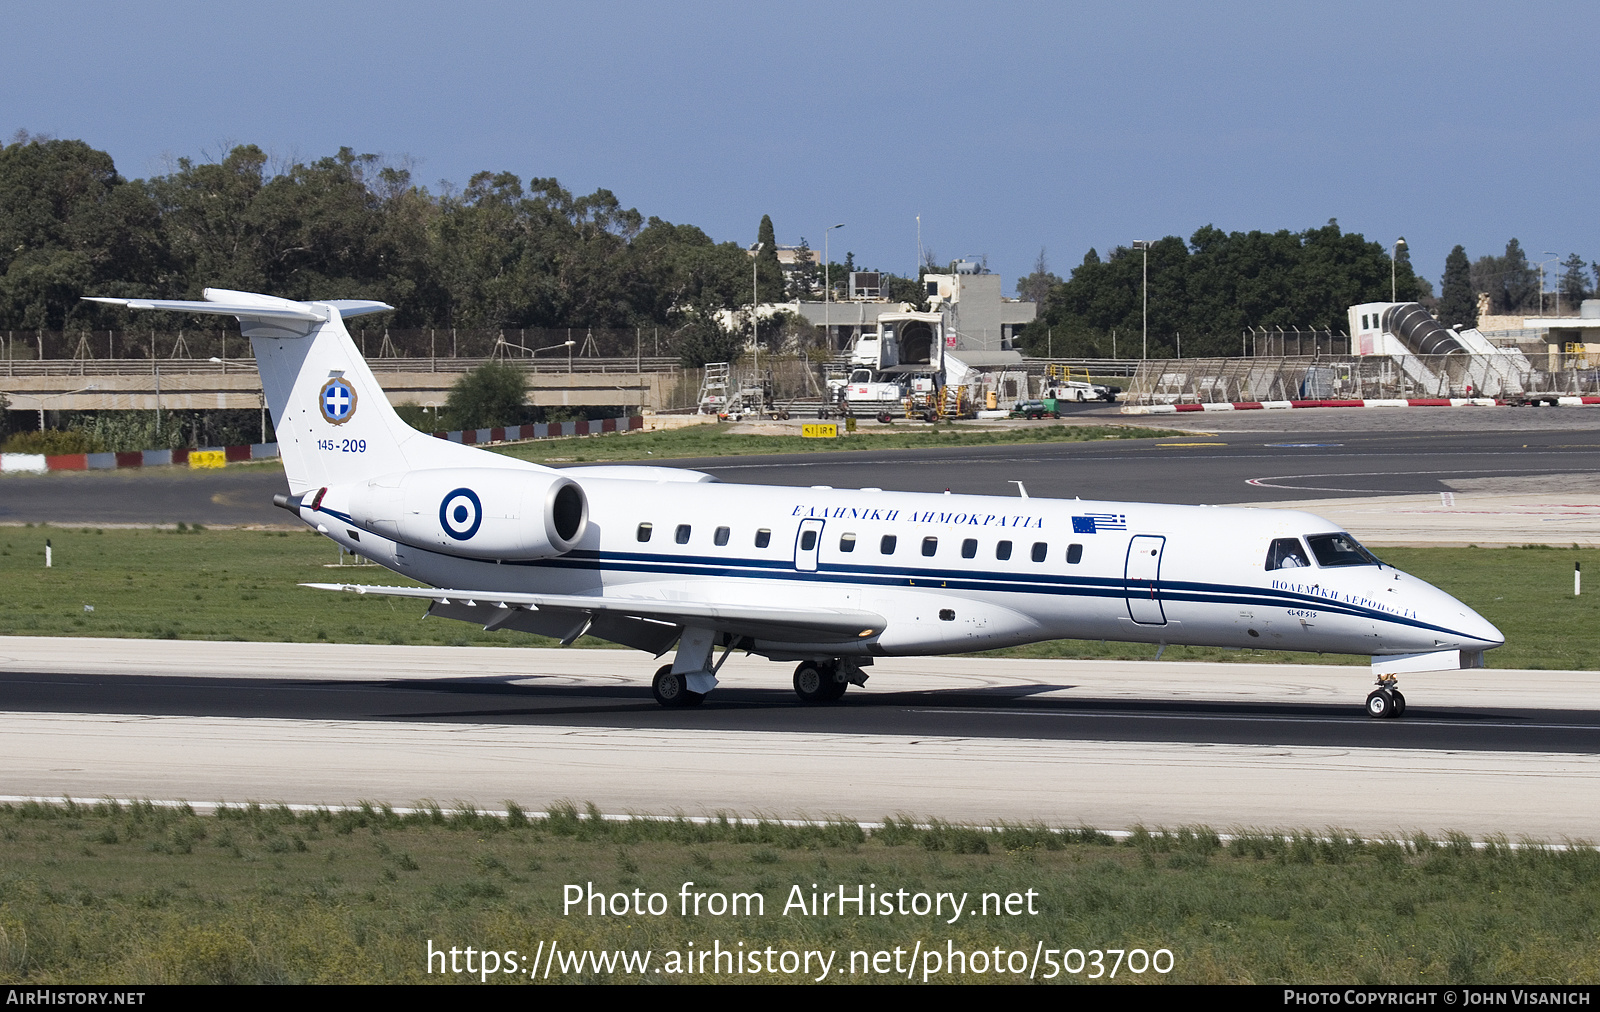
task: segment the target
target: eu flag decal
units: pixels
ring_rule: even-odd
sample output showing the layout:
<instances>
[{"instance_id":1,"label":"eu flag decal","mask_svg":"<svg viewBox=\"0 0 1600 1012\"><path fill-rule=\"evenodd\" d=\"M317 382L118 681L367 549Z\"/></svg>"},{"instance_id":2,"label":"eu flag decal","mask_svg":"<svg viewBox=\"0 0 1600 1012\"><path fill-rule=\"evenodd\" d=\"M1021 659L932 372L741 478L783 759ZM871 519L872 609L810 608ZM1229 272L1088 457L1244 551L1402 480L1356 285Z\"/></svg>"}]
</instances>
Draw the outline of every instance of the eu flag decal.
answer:
<instances>
[{"instance_id":1,"label":"eu flag decal","mask_svg":"<svg viewBox=\"0 0 1600 1012\"><path fill-rule=\"evenodd\" d=\"M1122 530L1127 530L1126 514L1095 513L1072 517L1073 533L1078 534L1094 534L1101 531Z\"/></svg>"}]
</instances>

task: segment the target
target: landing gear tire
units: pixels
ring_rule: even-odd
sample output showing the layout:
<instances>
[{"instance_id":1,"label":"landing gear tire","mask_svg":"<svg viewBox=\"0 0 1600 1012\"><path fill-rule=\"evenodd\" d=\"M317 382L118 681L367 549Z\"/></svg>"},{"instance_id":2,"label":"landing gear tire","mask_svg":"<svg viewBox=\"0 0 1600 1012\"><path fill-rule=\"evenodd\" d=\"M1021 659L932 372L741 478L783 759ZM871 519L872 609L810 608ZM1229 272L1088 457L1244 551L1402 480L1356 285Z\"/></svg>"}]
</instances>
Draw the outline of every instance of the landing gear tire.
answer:
<instances>
[{"instance_id":1,"label":"landing gear tire","mask_svg":"<svg viewBox=\"0 0 1600 1012\"><path fill-rule=\"evenodd\" d=\"M837 671L834 666L807 661L799 664L795 670L793 682L795 693L803 703L814 704L836 701L842 696L847 683L837 679Z\"/></svg>"},{"instance_id":2,"label":"landing gear tire","mask_svg":"<svg viewBox=\"0 0 1600 1012\"><path fill-rule=\"evenodd\" d=\"M1396 716L1398 707L1390 690L1378 689L1369 694L1366 701L1366 712L1369 717L1380 719Z\"/></svg>"},{"instance_id":3,"label":"landing gear tire","mask_svg":"<svg viewBox=\"0 0 1600 1012\"><path fill-rule=\"evenodd\" d=\"M1399 690L1395 690L1391 692L1393 705L1393 717L1398 718L1405 716L1406 704L1405 698Z\"/></svg>"},{"instance_id":4,"label":"landing gear tire","mask_svg":"<svg viewBox=\"0 0 1600 1012\"><path fill-rule=\"evenodd\" d=\"M672 673L672 665L665 665L656 672L652 684L652 692L657 702L664 707L672 708L696 706L704 701L705 695L688 690L685 676Z\"/></svg>"},{"instance_id":5,"label":"landing gear tire","mask_svg":"<svg viewBox=\"0 0 1600 1012\"><path fill-rule=\"evenodd\" d=\"M825 681L826 693L824 700L828 702L835 702L843 697L850 684L846 678L842 669L836 665L828 665L823 670Z\"/></svg>"}]
</instances>

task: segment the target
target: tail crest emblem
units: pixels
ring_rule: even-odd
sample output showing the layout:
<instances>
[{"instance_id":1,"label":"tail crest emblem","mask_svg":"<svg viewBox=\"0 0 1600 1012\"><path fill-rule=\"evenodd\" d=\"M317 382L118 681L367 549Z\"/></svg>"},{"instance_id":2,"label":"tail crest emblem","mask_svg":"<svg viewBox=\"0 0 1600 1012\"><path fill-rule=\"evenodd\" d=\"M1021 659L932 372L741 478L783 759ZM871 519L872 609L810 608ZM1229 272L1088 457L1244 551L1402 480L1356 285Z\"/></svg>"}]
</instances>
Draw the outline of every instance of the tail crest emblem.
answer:
<instances>
[{"instance_id":1,"label":"tail crest emblem","mask_svg":"<svg viewBox=\"0 0 1600 1012\"><path fill-rule=\"evenodd\" d=\"M319 401L322 417L332 425L341 425L350 421L355 415L357 404L357 394L352 385L341 377L332 378L322 387Z\"/></svg>"}]
</instances>

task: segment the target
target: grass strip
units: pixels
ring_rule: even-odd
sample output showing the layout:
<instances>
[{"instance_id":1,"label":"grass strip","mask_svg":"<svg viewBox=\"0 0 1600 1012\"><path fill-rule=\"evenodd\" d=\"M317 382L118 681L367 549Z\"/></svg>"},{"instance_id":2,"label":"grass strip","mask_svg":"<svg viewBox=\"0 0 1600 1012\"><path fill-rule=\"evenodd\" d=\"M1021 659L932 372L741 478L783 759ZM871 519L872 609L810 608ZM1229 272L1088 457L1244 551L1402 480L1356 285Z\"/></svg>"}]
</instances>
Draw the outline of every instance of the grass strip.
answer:
<instances>
[{"instance_id":1,"label":"grass strip","mask_svg":"<svg viewBox=\"0 0 1600 1012\"><path fill-rule=\"evenodd\" d=\"M1497 838L1477 844L1459 834L1364 841L1344 832L1239 832L1226 842L1210 828L1138 829L1120 842L1091 829L1009 824L987 829L892 816L874 831L839 821L792 826L769 821L607 820L566 803L537 818L510 804L504 817L426 803L413 815L378 806L305 812L247 804L202 817L183 805L0 804L0 980L8 984L478 982L477 974L428 972L426 946L518 951L524 961L551 939L567 950L650 951L657 971L693 949L835 951L834 982L906 981L904 973L848 972L850 953L954 947L969 952L1165 948L1173 954L1171 973L1120 971L1117 983L1439 983L1584 982L1600 978L1600 854L1587 845L1555 848ZM802 914L789 902L840 888L853 892L967 895L965 916L837 912ZM817 972L732 973L730 960L719 974L557 969L551 982L786 982L814 978ZM763 897L737 914L682 913L683 891ZM608 896L625 892L628 911L564 911L565 887L589 885ZM1010 982L1022 975L935 972L933 982ZM636 913L635 892L664 897L664 914ZM1031 894L1032 915L1020 900L1001 914L1002 898ZM990 914L972 914L986 893L996 898ZM521 983L527 975L500 973L490 980ZM1085 981L1088 970L1055 979Z\"/></svg>"},{"instance_id":2,"label":"grass strip","mask_svg":"<svg viewBox=\"0 0 1600 1012\"><path fill-rule=\"evenodd\" d=\"M871 422L856 433L834 439L741 433L733 425L705 424L667 430L541 440L493 447L499 453L539 463L588 462L644 462L675 458L695 458L743 455L922 449L945 447L992 446L1190 436L1194 433L1125 425L1085 425L1045 423L1013 427L991 427L961 423L943 424L901 423L885 427Z\"/></svg>"},{"instance_id":3,"label":"grass strip","mask_svg":"<svg viewBox=\"0 0 1600 1012\"><path fill-rule=\"evenodd\" d=\"M26 527L0 529L0 635L30 635L447 645L553 646L553 640L507 631L486 633L473 624L422 618L425 608L417 602L316 591L297 586L304 582L408 583L404 578L377 567L335 566L341 557L336 546L311 532L208 530L182 523L174 529L121 529ZM1600 620L1600 595L1572 596L1572 564L1595 559L1595 549L1523 548L1389 548L1381 552L1386 561L1449 592L1498 625L1508 642L1487 656L1491 667L1600 670L1600 641L1589 632ZM1060 640L994 652L988 656L1087 658L1149 658L1155 653L1149 645ZM1365 663L1365 657L1172 646L1163 659L1279 663ZM53 568L43 568L45 539L53 541ZM608 645L586 637L580 646Z\"/></svg>"}]
</instances>

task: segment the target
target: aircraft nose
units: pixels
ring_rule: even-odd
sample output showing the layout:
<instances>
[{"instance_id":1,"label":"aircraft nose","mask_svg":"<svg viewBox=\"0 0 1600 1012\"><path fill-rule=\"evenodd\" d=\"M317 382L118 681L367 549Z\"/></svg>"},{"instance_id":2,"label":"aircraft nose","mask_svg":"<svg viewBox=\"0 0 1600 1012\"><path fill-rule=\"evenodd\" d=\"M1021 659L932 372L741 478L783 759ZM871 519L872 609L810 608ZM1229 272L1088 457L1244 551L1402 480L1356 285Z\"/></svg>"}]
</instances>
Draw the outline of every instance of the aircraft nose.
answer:
<instances>
[{"instance_id":1,"label":"aircraft nose","mask_svg":"<svg viewBox=\"0 0 1600 1012\"><path fill-rule=\"evenodd\" d=\"M1457 632L1463 639L1461 648L1480 650L1501 646L1505 642L1504 637L1499 629L1472 609L1453 598L1448 598L1450 609L1446 621L1440 624Z\"/></svg>"}]
</instances>

